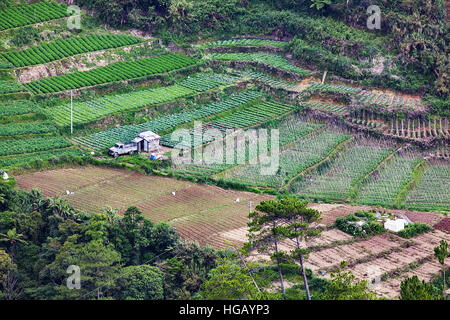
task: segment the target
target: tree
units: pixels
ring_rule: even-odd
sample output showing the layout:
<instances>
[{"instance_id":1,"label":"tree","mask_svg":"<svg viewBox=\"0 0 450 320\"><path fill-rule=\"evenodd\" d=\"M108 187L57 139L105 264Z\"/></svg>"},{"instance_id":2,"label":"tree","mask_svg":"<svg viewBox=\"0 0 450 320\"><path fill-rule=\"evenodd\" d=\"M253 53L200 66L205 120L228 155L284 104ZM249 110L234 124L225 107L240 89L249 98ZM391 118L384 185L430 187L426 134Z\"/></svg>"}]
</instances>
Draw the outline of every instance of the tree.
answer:
<instances>
[{"instance_id":1,"label":"tree","mask_svg":"<svg viewBox=\"0 0 450 320\"><path fill-rule=\"evenodd\" d=\"M435 257L437 258L439 262L443 267L443 296L445 300L446 298L446 287L445 266L445 259L450 256L450 252L448 250L448 245L447 241L443 240L441 240L440 245L434 248Z\"/></svg>"},{"instance_id":2,"label":"tree","mask_svg":"<svg viewBox=\"0 0 450 320\"><path fill-rule=\"evenodd\" d=\"M367 280L356 281L354 275L349 271L345 271L347 265L345 261L342 261L338 270L336 273L331 273L331 278L332 278L326 286L324 293L319 296L323 300L376 300L376 295L368 289Z\"/></svg>"},{"instance_id":3,"label":"tree","mask_svg":"<svg viewBox=\"0 0 450 320\"><path fill-rule=\"evenodd\" d=\"M115 280L119 275L121 266L120 263L120 254L110 245L105 245L99 240L94 240L87 243L77 243L79 235L75 235L68 238L57 254L54 261L45 267L41 272L41 281L53 283L58 293L57 299L71 299L78 298L87 299L98 298L102 295L108 297L111 289L115 286ZM72 265L77 265L80 269L81 290L71 290L67 288L67 277L68 279L67 268Z\"/></svg>"},{"instance_id":4,"label":"tree","mask_svg":"<svg viewBox=\"0 0 450 320\"><path fill-rule=\"evenodd\" d=\"M139 266L130 266L123 269L117 282L117 291L118 293L117 298L121 299L146 300L160 300L164 298L163 285L164 275L157 267L146 265L141 265Z\"/></svg>"},{"instance_id":5,"label":"tree","mask_svg":"<svg viewBox=\"0 0 450 320\"><path fill-rule=\"evenodd\" d=\"M312 4L311 3L310 8L314 8L314 7L318 10L319 10L323 9L325 5L329 5L333 2L330 0L311 0Z\"/></svg>"},{"instance_id":6,"label":"tree","mask_svg":"<svg viewBox=\"0 0 450 320\"><path fill-rule=\"evenodd\" d=\"M211 270L209 279L202 284L200 293L205 300L233 300L252 299L257 295L258 291L257 287L255 286L251 277L240 266L230 259L219 259L218 263L219 266Z\"/></svg>"},{"instance_id":7,"label":"tree","mask_svg":"<svg viewBox=\"0 0 450 320\"><path fill-rule=\"evenodd\" d=\"M25 235L17 233L16 228L12 229L8 230L6 234L0 234L0 242L6 242L8 243L10 248L11 258L13 259L15 251L16 243L24 243L27 241L23 240L24 236Z\"/></svg>"},{"instance_id":8,"label":"tree","mask_svg":"<svg viewBox=\"0 0 450 320\"><path fill-rule=\"evenodd\" d=\"M417 276L412 276L414 277L404 279L401 283L400 288L400 300L436 300L440 297L436 294L432 285L427 283L424 281L421 282Z\"/></svg>"},{"instance_id":9,"label":"tree","mask_svg":"<svg viewBox=\"0 0 450 320\"><path fill-rule=\"evenodd\" d=\"M255 245L261 252L269 250L272 243L274 252L270 254L271 259L275 261L277 265L281 288L283 295L285 292L284 284L281 267L281 263L286 260L286 256L284 252L279 251L278 245L280 240L286 237L286 229L283 225L287 217L286 211L282 202L277 200L269 200L267 201L263 201L258 205L256 206L255 211L249 214L250 222L248 223L250 234ZM255 231L257 234L253 237Z\"/></svg>"},{"instance_id":10,"label":"tree","mask_svg":"<svg viewBox=\"0 0 450 320\"><path fill-rule=\"evenodd\" d=\"M289 223L288 227L290 231L287 237L296 240L296 248L292 252L293 259L299 261L302 271L303 280L308 300L311 300L304 264L304 259L307 255L309 253L307 249L301 249L301 242L309 240L313 237L319 236L322 230L322 229L313 226L321 221L321 213L317 210L307 208L307 202L302 202L298 199L294 198L285 198L280 201L285 208Z\"/></svg>"}]
</instances>

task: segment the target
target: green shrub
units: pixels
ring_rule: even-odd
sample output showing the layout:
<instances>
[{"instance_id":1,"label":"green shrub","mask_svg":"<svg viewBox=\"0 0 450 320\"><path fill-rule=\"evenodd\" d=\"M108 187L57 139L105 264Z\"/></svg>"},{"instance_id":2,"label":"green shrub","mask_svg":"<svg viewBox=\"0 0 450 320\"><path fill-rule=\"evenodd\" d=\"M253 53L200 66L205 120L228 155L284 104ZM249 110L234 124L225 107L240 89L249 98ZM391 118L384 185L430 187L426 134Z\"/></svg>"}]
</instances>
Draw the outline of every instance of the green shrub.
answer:
<instances>
[{"instance_id":1,"label":"green shrub","mask_svg":"<svg viewBox=\"0 0 450 320\"><path fill-rule=\"evenodd\" d=\"M407 225L404 229L398 232L398 235L404 238L408 239L431 230L431 227L426 224L420 223L414 223Z\"/></svg>"}]
</instances>

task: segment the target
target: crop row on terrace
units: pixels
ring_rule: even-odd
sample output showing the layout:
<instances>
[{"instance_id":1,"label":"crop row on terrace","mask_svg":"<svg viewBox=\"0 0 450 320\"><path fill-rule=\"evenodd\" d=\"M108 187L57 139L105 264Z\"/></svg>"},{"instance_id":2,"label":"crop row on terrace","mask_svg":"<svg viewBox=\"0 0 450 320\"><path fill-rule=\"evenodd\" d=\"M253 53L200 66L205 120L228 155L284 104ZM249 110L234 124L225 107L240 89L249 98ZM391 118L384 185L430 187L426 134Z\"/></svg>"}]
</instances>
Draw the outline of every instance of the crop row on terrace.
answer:
<instances>
[{"instance_id":1,"label":"crop row on terrace","mask_svg":"<svg viewBox=\"0 0 450 320\"><path fill-rule=\"evenodd\" d=\"M359 195L358 203L368 205L374 205L391 206L395 204L398 195L402 188L411 180L414 167L418 164L419 158L411 156L395 156L392 160L384 164L383 168L380 169L377 175L370 176L364 183L364 185L361 189Z\"/></svg>"},{"instance_id":2,"label":"crop row on terrace","mask_svg":"<svg viewBox=\"0 0 450 320\"><path fill-rule=\"evenodd\" d=\"M52 160L55 159L60 159L79 156L83 155L83 151L76 149L57 149L55 150L40 152L32 154L23 155L12 157L8 157L0 158L0 168L5 169L23 167L29 165L33 165L34 163Z\"/></svg>"},{"instance_id":3,"label":"crop row on terrace","mask_svg":"<svg viewBox=\"0 0 450 320\"><path fill-rule=\"evenodd\" d=\"M0 80L0 94L6 94L20 92L26 91L25 87L20 83L16 81L4 80Z\"/></svg>"},{"instance_id":4,"label":"crop row on terrace","mask_svg":"<svg viewBox=\"0 0 450 320\"><path fill-rule=\"evenodd\" d=\"M196 91L202 92L218 87L222 85L229 85L240 80L240 78L234 76L222 74L208 74L200 73L189 77L183 81L178 84L182 86Z\"/></svg>"},{"instance_id":5,"label":"crop row on terrace","mask_svg":"<svg viewBox=\"0 0 450 320\"><path fill-rule=\"evenodd\" d=\"M386 158L393 152L393 148L376 145L366 145L357 140L352 145L344 149L336 160L331 162L327 168L327 163L322 167L318 168L317 172L310 176L301 177L291 184L292 191L307 198L316 198L346 201L351 195L353 187L363 178L373 170Z\"/></svg>"},{"instance_id":6,"label":"crop row on terrace","mask_svg":"<svg viewBox=\"0 0 450 320\"><path fill-rule=\"evenodd\" d=\"M70 15L68 12L66 3L59 4L54 1L42 1L34 4L13 7L0 11L0 30L4 30L23 26L56 19L65 17Z\"/></svg>"},{"instance_id":7,"label":"crop row on terrace","mask_svg":"<svg viewBox=\"0 0 450 320\"><path fill-rule=\"evenodd\" d=\"M177 85L163 87L122 94L105 96L85 102L78 102L73 104L73 124L80 124L88 123L114 113L129 110L137 110L144 107L166 102L174 100L194 93L193 90ZM55 122L59 126L69 126L71 119L71 108L70 104L66 104L47 109L46 112Z\"/></svg>"},{"instance_id":8,"label":"crop row on terrace","mask_svg":"<svg viewBox=\"0 0 450 320\"><path fill-rule=\"evenodd\" d=\"M300 140L281 151L277 162L278 166L276 172L267 175L263 174L263 167L269 167L270 164L262 162L255 164L247 164L225 172L223 178L228 181L246 184L247 185L279 188L292 177L317 163L330 154L338 145L351 138L351 136L330 131L325 131L315 135L308 136L305 138L301 138Z\"/></svg>"},{"instance_id":9,"label":"crop row on terrace","mask_svg":"<svg viewBox=\"0 0 450 320\"><path fill-rule=\"evenodd\" d=\"M354 95L360 103L369 104L386 105L384 106L401 107L403 106L408 107L413 107L422 105L421 99L418 98L404 97L400 95L384 93L368 90L364 90L360 88L349 87L344 85L335 85L329 84L313 83L307 87L307 91L313 92L317 91L322 92L341 93Z\"/></svg>"},{"instance_id":10,"label":"crop row on terrace","mask_svg":"<svg viewBox=\"0 0 450 320\"><path fill-rule=\"evenodd\" d=\"M10 61L16 67L32 66L33 65L42 64L78 54L113 48L135 44L141 42L139 38L131 36L121 35L88 35L88 36L60 39L29 48L21 51L12 51L0 54L0 58Z\"/></svg>"},{"instance_id":11,"label":"crop row on terrace","mask_svg":"<svg viewBox=\"0 0 450 320\"><path fill-rule=\"evenodd\" d=\"M86 71L76 72L64 75L47 78L24 84L33 94L46 94L92 86L125 80L133 79L160 74L168 72L186 67L191 66L199 62L196 58L173 54L161 55L163 56L140 59L132 61L117 62L107 66L101 67Z\"/></svg>"},{"instance_id":12,"label":"crop row on terrace","mask_svg":"<svg viewBox=\"0 0 450 320\"><path fill-rule=\"evenodd\" d=\"M272 47L283 48L287 46L287 42L283 41L279 41L263 39L230 39L226 40L219 40L212 42L196 45L200 48L221 47L239 47L243 46L254 47Z\"/></svg>"},{"instance_id":13,"label":"crop row on terrace","mask_svg":"<svg viewBox=\"0 0 450 320\"><path fill-rule=\"evenodd\" d=\"M8 140L0 140L0 156L5 156L19 154L31 153L41 151L45 151L55 149L67 148L72 145L68 141L61 137L55 136L49 136L47 137L38 137L26 139L18 140L14 139Z\"/></svg>"},{"instance_id":14,"label":"crop row on terrace","mask_svg":"<svg viewBox=\"0 0 450 320\"><path fill-rule=\"evenodd\" d=\"M202 157L204 153L200 153L198 150L194 150L193 155L193 159L199 159L197 163L183 163L173 166L172 169L178 173L193 176L213 176L225 170L233 167L239 164L244 164L249 162L249 152L245 152L242 162L238 154L238 150L236 147L231 159L226 158L224 163L206 163ZM323 128L323 125L302 121L296 116L290 115L288 119L279 120L272 124L269 128L279 130L279 137L280 147L284 146L297 140L302 137L320 129ZM225 138L223 154L226 155L226 145L231 143L235 145L237 137L230 136ZM245 141L245 148L249 150L249 141ZM271 138L271 130L268 130L268 142ZM258 146L257 151L258 156L261 151ZM266 147L270 150L271 144ZM232 140L231 142L227 140Z\"/></svg>"},{"instance_id":15,"label":"crop row on terrace","mask_svg":"<svg viewBox=\"0 0 450 320\"><path fill-rule=\"evenodd\" d=\"M241 129L253 126L271 119L275 117L279 117L283 115L291 112L296 109L296 106L288 105L270 101L266 101L264 102L259 102L236 111L231 114L217 119L203 127L201 130L191 129L189 132L190 138L189 142L184 139L180 142L178 138L172 138L171 134L167 134L161 138L161 144L165 146L172 147L179 149L189 149L212 141L216 139L215 134L211 135L207 133L212 132L207 129L218 129L223 137L225 130Z\"/></svg>"},{"instance_id":16,"label":"crop row on terrace","mask_svg":"<svg viewBox=\"0 0 450 320\"><path fill-rule=\"evenodd\" d=\"M246 76L251 78L252 79L265 84L271 87L276 88L280 88L288 90L294 88L296 85L296 83L292 82L285 81L271 76L265 73L260 72L248 71L244 71L236 70L237 72L243 76Z\"/></svg>"},{"instance_id":17,"label":"crop row on terrace","mask_svg":"<svg viewBox=\"0 0 450 320\"><path fill-rule=\"evenodd\" d=\"M334 105L326 102L318 101L310 101L308 102L301 102L298 104L302 106L308 108L315 109L328 113L334 113L339 115L344 116L348 114L348 109L346 106L338 105Z\"/></svg>"},{"instance_id":18,"label":"crop row on terrace","mask_svg":"<svg viewBox=\"0 0 450 320\"><path fill-rule=\"evenodd\" d=\"M31 135L52 133L56 133L57 129L51 122L47 121L34 121L36 122L14 123L0 124L0 137L9 137L21 135Z\"/></svg>"},{"instance_id":19,"label":"crop row on terrace","mask_svg":"<svg viewBox=\"0 0 450 320\"><path fill-rule=\"evenodd\" d=\"M21 115L29 113L33 113L39 110L38 106L32 102L27 100L17 100L19 101L1 103L0 108L0 119L5 117L12 116Z\"/></svg>"},{"instance_id":20,"label":"crop row on terrace","mask_svg":"<svg viewBox=\"0 0 450 320\"><path fill-rule=\"evenodd\" d=\"M311 71L292 65L287 59L283 57L278 55L258 53L213 53L207 57L212 60L225 61L246 61L259 63L263 64L286 71L294 73L303 76L310 75Z\"/></svg>"},{"instance_id":21,"label":"crop row on terrace","mask_svg":"<svg viewBox=\"0 0 450 320\"><path fill-rule=\"evenodd\" d=\"M405 204L407 208L415 210L441 210L450 211L450 166L445 164L435 164L437 165L432 165L425 170L417 187L413 191L408 194Z\"/></svg>"},{"instance_id":22,"label":"crop row on terrace","mask_svg":"<svg viewBox=\"0 0 450 320\"><path fill-rule=\"evenodd\" d=\"M240 93L229 96L222 101L209 103L195 110L188 112L177 113L164 116L142 124L134 125L128 125L119 127L86 136L75 137L73 140L82 146L96 150L100 150L111 146L118 141L127 142L134 138L140 132L148 130L159 132L174 128L180 125L204 118L212 116L220 113L246 104L259 99L262 97L262 93L254 91L245 91Z\"/></svg>"}]
</instances>

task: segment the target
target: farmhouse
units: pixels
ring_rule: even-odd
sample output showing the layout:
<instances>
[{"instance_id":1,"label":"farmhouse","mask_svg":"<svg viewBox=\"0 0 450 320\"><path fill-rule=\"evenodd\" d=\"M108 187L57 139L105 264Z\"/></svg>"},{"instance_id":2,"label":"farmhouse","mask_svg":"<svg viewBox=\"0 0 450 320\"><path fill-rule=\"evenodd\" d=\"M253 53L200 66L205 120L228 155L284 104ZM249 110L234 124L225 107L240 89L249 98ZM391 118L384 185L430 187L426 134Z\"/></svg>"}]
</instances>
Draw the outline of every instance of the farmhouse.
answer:
<instances>
[{"instance_id":1,"label":"farmhouse","mask_svg":"<svg viewBox=\"0 0 450 320\"><path fill-rule=\"evenodd\" d=\"M159 150L160 139L161 137L155 133L151 131L146 131L138 134L136 138L132 140L132 143L135 143L137 146L137 151L140 152L154 152Z\"/></svg>"}]
</instances>

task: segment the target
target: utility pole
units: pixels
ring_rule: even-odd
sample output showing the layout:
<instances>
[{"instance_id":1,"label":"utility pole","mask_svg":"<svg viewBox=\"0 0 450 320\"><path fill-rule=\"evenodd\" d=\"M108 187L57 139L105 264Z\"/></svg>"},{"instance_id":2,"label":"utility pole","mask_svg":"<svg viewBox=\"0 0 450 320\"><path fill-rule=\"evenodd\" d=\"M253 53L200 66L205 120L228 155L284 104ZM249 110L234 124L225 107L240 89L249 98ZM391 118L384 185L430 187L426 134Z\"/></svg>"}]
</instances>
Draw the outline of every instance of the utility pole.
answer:
<instances>
[{"instance_id":1,"label":"utility pole","mask_svg":"<svg viewBox=\"0 0 450 320\"><path fill-rule=\"evenodd\" d=\"M73 134L73 92L71 89L71 134Z\"/></svg>"},{"instance_id":2,"label":"utility pole","mask_svg":"<svg viewBox=\"0 0 450 320\"><path fill-rule=\"evenodd\" d=\"M324 73L322 79L322 84L324 84L327 73L327 71L324 71Z\"/></svg>"}]
</instances>

